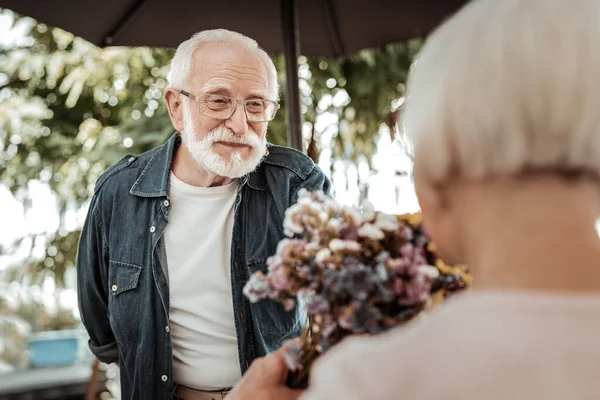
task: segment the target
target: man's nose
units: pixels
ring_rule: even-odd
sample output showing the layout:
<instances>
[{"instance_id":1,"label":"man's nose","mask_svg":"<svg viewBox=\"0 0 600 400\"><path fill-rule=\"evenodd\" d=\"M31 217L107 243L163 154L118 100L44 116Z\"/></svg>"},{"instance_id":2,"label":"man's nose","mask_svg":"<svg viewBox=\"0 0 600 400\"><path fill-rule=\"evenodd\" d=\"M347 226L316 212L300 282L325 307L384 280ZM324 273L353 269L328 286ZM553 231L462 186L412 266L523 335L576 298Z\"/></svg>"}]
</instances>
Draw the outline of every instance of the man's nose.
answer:
<instances>
[{"instance_id":1,"label":"man's nose","mask_svg":"<svg viewBox=\"0 0 600 400\"><path fill-rule=\"evenodd\" d=\"M234 111L232 115L225 121L225 126L229 128L234 134L238 136L242 136L246 134L249 127L243 103L241 102L236 102Z\"/></svg>"}]
</instances>

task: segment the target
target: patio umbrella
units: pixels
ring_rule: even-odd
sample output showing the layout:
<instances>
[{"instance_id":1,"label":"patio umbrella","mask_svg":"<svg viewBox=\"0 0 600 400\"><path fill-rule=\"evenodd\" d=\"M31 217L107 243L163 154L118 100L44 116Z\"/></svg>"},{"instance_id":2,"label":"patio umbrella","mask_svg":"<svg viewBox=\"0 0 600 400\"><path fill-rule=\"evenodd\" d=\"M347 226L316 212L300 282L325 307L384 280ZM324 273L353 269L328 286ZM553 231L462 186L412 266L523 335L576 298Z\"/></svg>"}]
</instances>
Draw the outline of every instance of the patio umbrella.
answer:
<instances>
[{"instance_id":1,"label":"patio umbrella","mask_svg":"<svg viewBox=\"0 0 600 400\"><path fill-rule=\"evenodd\" d=\"M170 47L176 46L197 31L218 28L234 30L253 38L267 51L272 53L283 52L286 64L286 103L288 107L289 142L292 147L302 150L301 119L297 72L298 68L297 60L300 53L307 56L342 57L364 49L425 35L447 16L459 8L467 0L211 0L60 0L46 1L24 0L0 0L0 7L7 8L52 26L59 27L100 46L147 46Z\"/></svg>"}]
</instances>

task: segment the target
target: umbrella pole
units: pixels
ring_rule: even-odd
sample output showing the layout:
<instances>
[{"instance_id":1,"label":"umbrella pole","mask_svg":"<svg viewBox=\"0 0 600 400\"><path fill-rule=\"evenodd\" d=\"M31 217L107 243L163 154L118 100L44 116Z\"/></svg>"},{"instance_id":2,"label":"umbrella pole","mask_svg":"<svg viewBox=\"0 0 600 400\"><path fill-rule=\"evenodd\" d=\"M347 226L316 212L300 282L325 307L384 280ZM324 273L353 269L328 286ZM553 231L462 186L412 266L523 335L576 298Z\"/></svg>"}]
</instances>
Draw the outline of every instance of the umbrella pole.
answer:
<instances>
[{"instance_id":1,"label":"umbrella pole","mask_svg":"<svg viewBox=\"0 0 600 400\"><path fill-rule=\"evenodd\" d=\"M297 0L281 0L281 18L283 41L283 50L285 62L286 80L286 86L285 99L287 107L288 143L290 147L303 151L302 132L302 117L300 103L298 70L299 44L299 31L297 9Z\"/></svg>"}]
</instances>

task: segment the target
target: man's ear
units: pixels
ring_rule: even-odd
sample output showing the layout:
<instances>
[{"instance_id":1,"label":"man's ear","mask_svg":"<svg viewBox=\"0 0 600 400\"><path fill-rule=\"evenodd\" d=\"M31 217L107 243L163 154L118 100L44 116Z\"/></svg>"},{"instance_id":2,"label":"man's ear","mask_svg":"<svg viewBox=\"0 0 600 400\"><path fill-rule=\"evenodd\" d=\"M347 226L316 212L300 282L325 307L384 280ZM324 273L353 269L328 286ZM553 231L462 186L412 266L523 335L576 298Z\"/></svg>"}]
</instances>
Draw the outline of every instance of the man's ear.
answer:
<instances>
[{"instance_id":1,"label":"man's ear","mask_svg":"<svg viewBox=\"0 0 600 400\"><path fill-rule=\"evenodd\" d=\"M182 132L184 127L183 106L181 94L172 88L166 88L164 95L165 102L167 106L170 118L173 126L178 132Z\"/></svg>"}]
</instances>

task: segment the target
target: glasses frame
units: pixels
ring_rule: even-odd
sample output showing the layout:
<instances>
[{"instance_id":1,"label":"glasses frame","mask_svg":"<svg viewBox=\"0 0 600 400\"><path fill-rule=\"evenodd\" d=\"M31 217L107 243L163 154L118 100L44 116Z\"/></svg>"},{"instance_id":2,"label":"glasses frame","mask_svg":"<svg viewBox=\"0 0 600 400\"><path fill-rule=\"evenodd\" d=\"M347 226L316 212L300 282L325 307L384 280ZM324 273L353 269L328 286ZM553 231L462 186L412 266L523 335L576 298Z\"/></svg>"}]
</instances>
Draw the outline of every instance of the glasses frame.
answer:
<instances>
[{"instance_id":1,"label":"glasses frame","mask_svg":"<svg viewBox=\"0 0 600 400\"><path fill-rule=\"evenodd\" d=\"M246 106L246 102L252 100L242 100L233 98L228 96L211 93L206 94L199 96L194 95L184 90L176 89L179 93L201 104L202 104L204 98L208 96L220 96L224 98L232 100L233 106L231 112L227 117L216 117L207 115L202 113L199 108L199 113L204 116L211 118L226 120L230 118L234 114L238 107L238 103L242 103L247 122L271 122L275 117L281 105L276 101L271 100L267 99L261 99L259 100L271 102L275 105L275 109L273 113L273 117L268 120L251 120L248 115L249 115Z\"/></svg>"}]
</instances>

